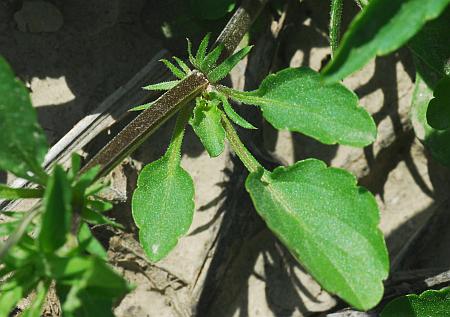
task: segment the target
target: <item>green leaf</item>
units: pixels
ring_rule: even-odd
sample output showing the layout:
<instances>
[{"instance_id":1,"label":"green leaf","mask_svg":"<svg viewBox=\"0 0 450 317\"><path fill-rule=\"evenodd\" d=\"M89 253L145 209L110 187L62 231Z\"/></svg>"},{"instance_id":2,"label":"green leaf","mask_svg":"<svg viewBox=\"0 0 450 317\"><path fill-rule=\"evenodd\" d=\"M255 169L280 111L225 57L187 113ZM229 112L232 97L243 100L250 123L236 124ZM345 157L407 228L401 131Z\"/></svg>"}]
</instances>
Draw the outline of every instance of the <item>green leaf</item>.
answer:
<instances>
[{"instance_id":1,"label":"green leaf","mask_svg":"<svg viewBox=\"0 0 450 317\"><path fill-rule=\"evenodd\" d=\"M207 33L205 37L202 40L197 51L195 58L195 66L200 65L204 61L206 54L210 38L211 34L212 33Z\"/></svg>"},{"instance_id":2,"label":"green leaf","mask_svg":"<svg viewBox=\"0 0 450 317\"><path fill-rule=\"evenodd\" d=\"M4 237L8 236L14 232L19 224L22 222L20 221L11 221L7 222L1 222L0 225L0 237Z\"/></svg>"},{"instance_id":3,"label":"green leaf","mask_svg":"<svg viewBox=\"0 0 450 317\"><path fill-rule=\"evenodd\" d=\"M80 248L85 250L91 254L95 255L102 259L106 261L107 259L107 253L100 242L93 236L89 227L86 223L82 223L80 227L78 234L78 239Z\"/></svg>"},{"instance_id":4,"label":"green leaf","mask_svg":"<svg viewBox=\"0 0 450 317\"><path fill-rule=\"evenodd\" d=\"M71 160L71 166L68 171L68 178L72 183L76 178L78 173L81 167L81 156L76 153L72 153Z\"/></svg>"},{"instance_id":5,"label":"green leaf","mask_svg":"<svg viewBox=\"0 0 450 317\"><path fill-rule=\"evenodd\" d=\"M221 101L223 106L223 108L227 116L236 124L244 128L249 129L257 129L257 128L243 118L237 113L235 111L230 104L226 96L221 93L216 94Z\"/></svg>"},{"instance_id":6,"label":"green leaf","mask_svg":"<svg viewBox=\"0 0 450 317\"><path fill-rule=\"evenodd\" d=\"M172 63L169 61L165 59L161 59L160 61L171 71L174 76L180 79L182 79L186 76L185 75L182 70L181 70Z\"/></svg>"},{"instance_id":7,"label":"green leaf","mask_svg":"<svg viewBox=\"0 0 450 317\"><path fill-rule=\"evenodd\" d=\"M450 76L450 32L447 31L450 29L450 6L440 15L440 17L427 23L417 35L412 39L408 45L415 57L416 57L433 72L437 74L437 78L441 78L445 76ZM422 71L422 75L426 81L430 86L434 86L430 82L430 78Z\"/></svg>"},{"instance_id":8,"label":"green leaf","mask_svg":"<svg viewBox=\"0 0 450 317\"><path fill-rule=\"evenodd\" d=\"M392 301L386 305L381 314L381 317L439 317L450 316L450 288L446 288L439 290L428 290L419 295L412 294L400 297Z\"/></svg>"},{"instance_id":9,"label":"green leaf","mask_svg":"<svg viewBox=\"0 0 450 317\"><path fill-rule=\"evenodd\" d=\"M427 113L427 120L429 125L435 129L442 130L450 128L450 77L445 76L437 85L433 93L434 97L430 102L428 106Z\"/></svg>"},{"instance_id":10,"label":"green leaf","mask_svg":"<svg viewBox=\"0 0 450 317\"><path fill-rule=\"evenodd\" d=\"M191 10L198 18L202 19L211 20L215 20L220 18L224 16L228 13L234 10L236 4L236 0L213 0L215 1L207 0L190 0L190 4Z\"/></svg>"},{"instance_id":11,"label":"green leaf","mask_svg":"<svg viewBox=\"0 0 450 317\"><path fill-rule=\"evenodd\" d=\"M113 303L132 289L125 280L115 272L102 260L95 257L73 257L64 265L72 267L76 265L83 268L77 274L73 275L69 278L61 279L57 279L56 284L57 293L61 301L62 306L63 316L81 316L85 317L98 316L114 316L112 312ZM60 266L65 262L59 262Z\"/></svg>"},{"instance_id":12,"label":"green leaf","mask_svg":"<svg viewBox=\"0 0 450 317\"><path fill-rule=\"evenodd\" d=\"M39 198L43 196L43 190L41 189L25 188L14 188L6 186L7 185L0 184L0 199L12 200L16 199L27 198Z\"/></svg>"},{"instance_id":13,"label":"green leaf","mask_svg":"<svg viewBox=\"0 0 450 317\"><path fill-rule=\"evenodd\" d=\"M55 251L65 243L66 239L66 234L70 231L72 214L72 209L71 202L72 194L69 181L65 172L61 166L57 165L54 168L53 173L50 177L45 192L43 202L44 211L43 212L41 229L38 238L40 249L45 252L50 253Z\"/></svg>"},{"instance_id":14,"label":"green leaf","mask_svg":"<svg viewBox=\"0 0 450 317\"><path fill-rule=\"evenodd\" d=\"M169 90L176 86L180 81L178 80L173 80L175 81L171 81L163 82L142 87L145 90L157 90L155 91L162 90Z\"/></svg>"},{"instance_id":15,"label":"green leaf","mask_svg":"<svg viewBox=\"0 0 450 317\"><path fill-rule=\"evenodd\" d=\"M442 164L450 166L450 129L440 130L435 129L428 124L426 116L430 100L433 98L433 91L437 86L442 77L450 75L450 45L448 45L450 39L450 35L448 31L450 27L450 9L447 9L439 18L426 24L422 30L411 42L410 46L412 50L417 73L411 108L411 117L416 135L431 153L434 158Z\"/></svg>"},{"instance_id":16,"label":"green leaf","mask_svg":"<svg viewBox=\"0 0 450 317\"><path fill-rule=\"evenodd\" d=\"M29 268L25 268L15 272L8 280L2 282L0 289L0 316L5 317L10 316L10 313L21 299L27 296L27 295L32 289L37 281L37 277L33 275L33 271Z\"/></svg>"},{"instance_id":17,"label":"green leaf","mask_svg":"<svg viewBox=\"0 0 450 317\"><path fill-rule=\"evenodd\" d=\"M89 208L84 208L82 214L81 213L83 220L92 225L109 225L117 228L124 229L124 226L105 216L96 211Z\"/></svg>"},{"instance_id":18,"label":"green leaf","mask_svg":"<svg viewBox=\"0 0 450 317\"><path fill-rule=\"evenodd\" d=\"M165 155L164 157L144 167L138 178L137 187L133 194L132 201L132 212L134 220L139 229L139 236L141 244L150 260L156 262L162 259L174 248L177 243L179 238L187 232L191 224L194 210L194 189L193 182L189 174L180 166L180 162L175 160L169 155Z\"/></svg>"},{"instance_id":19,"label":"green leaf","mask_svg":"<svg viewBox=\"0 0 450 317\"><path fill-rule=\"evenodd\" d=\"M156 102L154 101L149 103L148 103L134 107L127 111L140 111L145 110L151 107Z\"/></svg>"},{"instance_id":20,"label":"green leaf","mask_svg":"<svg viewBox=\"0 0 450 317\"><path fill-rule=\"evenodd\" d=\"M224 48L224 45L225 44L221 43L217 46L209 53L207 55L204 59L199 66L199 68L202 72L206 74L210 72L210 71L216 64L221 55L222 52Z\"/></svg>"},{"instance_id":21,"label":"green leaf","mask_svg":"<svg viewBox=\"0 0 450 317\"><path fill-rule=\"evenodd\" d=\"M186 40L187 40L187 45L188 57L191 64L195 67L197 67L197 65L195 64L197 64L195 59L192 53L192 44L188 37Z\"/></svg>"},{"instance_id":22,"label":"green leaf","mask_svg":"<svg viewBox=\"0 0 450 317\"><path fill-rule=\"evenodd\" d=\"M2 134L0 140L0 170L8 170L18 176L27 179L41 183L45 181L45 173L41 166L48 148L44 132L38 124L36 112L32 105L27 89L20 81L16 79L11 69L5 60L0 55L0 125Z\"/></svg>"},{"instance_id":23,"label":"green leaf","mask_svg":"<svg viewBox=\"0 0 450 317\"><path fill-rule=\"evenodd\" d=\"M139 231L140 242L149 259L154 262L161 260L175 247L179 238L187 232L192 222L194 209L194 186L191 176L180 166L181 158L180 150L184 132L184 128L188 120L191 110L188 106L180 110L171 143L165 155L160 159L144 167L138 178L137 185L132 198L132 214Z\"/></svg>"},{"instance_id":24,"label":"green leaf","mask_svg":"<svg viewBox=\"0 0 450 317\"><path fill-rule=\"evenodd\" d=\"M248 46L243 48L228 58L218 66L211 71L208 75L208 78L211 83L214 83L219 81L226 77L233 68L249 53L252 48L252 46Z\"/></svg>"},{"instance_id":25,"label":"green leaf","mask_svg":"<svg viewBox=\"0 0 450 317\"><path fill-rule=\"evenodd\" d=\"M269 76L264 79L258 90L251 92L240 92L222 87L222 91L233 99L248 104L260 106L265 119L278 129L297 131L314 138L325 144L333 144L337 143L354 146L363 147L373 142L376 137L376 127L374 121L367 111L358 105L358 98L354 93L339 83L331 84L326 84L321 80L321 76L310 68L288 68Z\"/></svg>"},{"instance_id":26,"label":"green leaf","mask_svg":"<svg viewBox=\"0 0 450 317\"><path fill-rule=\"evenodd\" d=\"M196 102L196 106L194 109L193 116L189 122L210 156L211 157L217 157L223 152L225 145L225 131L222 126L221 121L221 112L218 106L219 102L218 100L208 101L202 98L197 98Z\"/></svg>"},{"instance_id":27,"label":"green leaf","mask_svg":"<svg viewBox=\"0 0 450 317\"><path fill-rule=\"evenodd\" d=\"M326 290L337 295L358 309L367 310L376 305L383 296L383 280L388 276L389 260L382 233L377 227L379 223L379 213L375 199L367 190L356 186L356 178L344 170L333 168L327 168L323 162L313 159L309 159L288 167L278 167L272 173L265 171L254 172L249 175L246 182L246 188L250 195L258 212L266 222L268 226L290 251L294 256Z\"/></svg>"},{"instance_id":28,"label":"green leaf","mask_svg":"<svg viewBox=\"0 0 450 317\"><path fill-rule=\"evenodd\" d=\"M31 304L20 316L23 317L41 317L41 315L43 307L49 287L50 283L42 281L40 281L38 285L36 290L36 294Z\"/></svg>"},{"instance_id":29,"label":"green leaf","mask_svg":"<svg viewBox=\"0 0 450 317\"><path fill-rule=\"evenodd\" d=\"M179 58L175 56L173 57L176 62L177 62L180 67L185 73L186 74L187 74L191 71L190 69L184 61Z\"/></svg>"},{"instance_id":30,"label":"green leaf","mask_svg":"<svg viewBox=\"0 0 450 317\"><path fill-rule=\"evenodd\" d=\"M354 18L348 30L344 35L341 43L332 61L324 68L323 73L328 81L337 81L345 77L364 66L366 63L376 56L384 56L396 50L402 46L418 32L428 20L431 20L439 16L440 14L450 2L450 0L371 0L367 6Z\"/></svg>"}]
</instances>

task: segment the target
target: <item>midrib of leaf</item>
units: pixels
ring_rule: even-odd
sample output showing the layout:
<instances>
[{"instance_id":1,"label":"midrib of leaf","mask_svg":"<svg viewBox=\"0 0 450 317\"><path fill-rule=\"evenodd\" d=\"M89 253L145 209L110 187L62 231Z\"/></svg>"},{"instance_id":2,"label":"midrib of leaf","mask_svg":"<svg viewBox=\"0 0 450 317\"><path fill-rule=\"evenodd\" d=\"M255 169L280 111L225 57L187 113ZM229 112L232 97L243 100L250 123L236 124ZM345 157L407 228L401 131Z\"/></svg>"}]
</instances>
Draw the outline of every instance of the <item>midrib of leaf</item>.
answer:
<instances>
[{"instance_id":1,"label":"midrib of leaf","mask_svg":"<svg viewBox=\"0 0 450 317\"><path fill-rule=\"evenodd\" d=\"M268 182L266 186L271 196L275 198L273 200L278 202L283 208L285 210L289 213L291 217L307 235L311 237L318 234L310 230L306 224L301 221L300 217L296 215L295 211L291 208L288 202L284 197L282 193L277 190ZM316 243L313 239L309 239L310 242L316 245L317 249L321 252L324 257L328 259L329 263L332 265L336 272L338 272L341 278L345 281L347 286L358 300L360 305L362 305L361 299L351 283L349 283L342 272L338 267L334 265L332 260L323 249L321 244ZM349 254L338 245L326 239L319 235L324 241L326 241L337 248L343 253L348 255ZM354 230L358 235L364 239L373 251L375 251L372 246L369 240L358 232L357 230ZM281 231L273 230L276 232L285 240L289 240L283 235ZM342 223L339 218L333 215L327 214L330 216ZM315 187L320 187L313 184L309 184ZM345 222L344 225L349 226L345 224ZM375 254L378 252L374 252Z\"/></svg>"}]
</instances>

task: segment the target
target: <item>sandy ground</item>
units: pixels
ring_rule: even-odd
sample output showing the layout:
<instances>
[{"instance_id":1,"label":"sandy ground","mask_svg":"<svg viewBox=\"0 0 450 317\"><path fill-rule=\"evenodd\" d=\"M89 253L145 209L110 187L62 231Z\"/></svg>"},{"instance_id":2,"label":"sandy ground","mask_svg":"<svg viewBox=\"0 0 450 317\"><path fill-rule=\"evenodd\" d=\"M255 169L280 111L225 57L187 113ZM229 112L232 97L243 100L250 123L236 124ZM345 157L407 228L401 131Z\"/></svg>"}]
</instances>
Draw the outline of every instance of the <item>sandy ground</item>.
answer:
<instances>
[{"instance_id":1,"label":"sandy ground","mask_svg":"<svg viewBox=\"0 0 450 317\"><path fill-rule=\"evenodd\" d=\"M129 159L110 176L114 187L125 200L116 206L113 215L127 225L128 231L120 234L98 233L109 248L111 263L138 288L120 303L115 311L117 316L219 316L307 316L333 307L337 301L324 291L292 258L265 227L255 214L242 186L242 169L228 151L218 158L210 160L192 131L188 131L184 146L183 165L193 176L196 186L196 215L190 232L167 258L156 265L149 264L136 242L136 232L129 215L129 200L140 166L162 156L173 122L168 122ZM198 38L213 23L194 20L171 22L185 8L174 0L162 2L155 0L27 1L20 11L16 5L18 1L11 0L0 3L0 54L6 57L18 75L29 87L34 105L52 145L71 129L75 123L94 110L99 103L134 75L163 47L179 53L186 24L190 33ZM378 126L378 138L374 144L363 150L340 146L324 146L302 135L275 131L268 125L246 138L257 138L275 158L286 164L310 157L320 158L332 166L345 168L357 175L359 181L376 195L382 216L380 226L386 236L392 262L398 271L418 269L443 269L449 266L448 250L450 237L444 230L448 216L438 221L415 244L405 260L399 261L399 253L410 238L432 215L448 213L449 172L431 160L413 134L408 116L414 79L411 57L405 49L390 56L379 58L344 82L361 97L361 104L373 114ZM307 66L319 70L329 54L327 38L327 3L310 0L294 5L280 35L272 70L288 66ZM233 73L230 79L236 88L250 88L256 79L248 79L253 69L248 70L243 62ZM167 31L167 25L171 26L171 39L165 40L162 33ZM356 12L350 4L347 20ZM223 20L213 25L219 30ZM0 180L4 181L8 178L3 173Z\"/></svg>"}]
</instances>

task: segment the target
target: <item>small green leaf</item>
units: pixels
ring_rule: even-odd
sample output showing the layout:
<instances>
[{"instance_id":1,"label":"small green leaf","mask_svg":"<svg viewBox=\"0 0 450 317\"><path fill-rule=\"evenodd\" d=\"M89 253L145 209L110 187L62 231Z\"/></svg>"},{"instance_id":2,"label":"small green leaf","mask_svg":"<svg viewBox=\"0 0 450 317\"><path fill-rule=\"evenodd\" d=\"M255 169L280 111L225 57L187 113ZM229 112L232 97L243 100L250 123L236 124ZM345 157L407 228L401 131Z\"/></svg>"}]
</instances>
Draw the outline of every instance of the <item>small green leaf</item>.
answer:
<instances>
[{"instance_id":1,"label":"small green leaf","mask_svg":"<svg viewBox=\"0 0 450 317\"><path fill-rule=\"evenodd\" d=\"M0 237L4 237L8 236L14 232L19 224L22 222L20 221L11 221L7 222L1 222L0 225Z\"/></svg>"},{"instance_id":2,"label":"small green leaf","mask_svg":"<svg viewBox=\"0 0 450 317\"><path fill-rule=\"evenodd\" d=\"M49 287L50 283L46 281L40 281L38 284L35 294L36 294L30 306L26 309L23 312L20 316L23 317L41 317L41 315L46 297Z\"/></svg>"},{"instance_id":3,"label":"small green leaf","mask_svg":"<svg viewBox=\"0 0 450 317\"><path fill-rule=\"evenodd\" d=\"M12 200L16 199L27 198L38 198L42 197L44 193L42 189L26 188L14 188L6 186L7 185L0 184L0 199Z\"/></svg>"},{"instance_id":4,"label":"small green leaf","mask_svg":"<svg viewBox=\"0 0 450 317\"><path fill-rule=\"evenodd\" d=\"M236 0L216 0L212 1L208 0L190 0L190 4L191 10L197 17L201 19L214 20L218 19L224 16L228 13L234 10L236 4Z\"/></svg>"},{"instance_id":5,"label":"small green leaf","mask_svg":"<svg viewBox=\"0 0 450 317\"><path fill-rule=\"evenodd\" d=\"M175 56L173 57L176 62L177 62L180 67L185 73L186 74L190 73L191 70L190 69L186 63L182 60L179 58Z\"/></svg>"},{"instance_id":6,"label":"small green leaf","mask_svg":"<svg viewBox=\"0 0 450 317\"><path fill-rule=\"evenodd\" d=\"M427 113L427 120L429 125L435 129L442 130L450 128L450 77L445 76L437 85L433 93L434 97L430 102L428 106Z\"/></svg>"},{"instance_id":7,"label":"small green leaf","mask_svg":"<svg viewBox=\"0 0 450 317\"><path fill-rule=\"evenodd\" d=\"M78 273L69 277L57 279L56 284L56 288L59 299L60 297L63 316L81 316L85 317L98 316L109 316L113 317L112 308L115 301L130 291L131 287L127 284L125 280L115 272L102 260L96 257L72 257L65 265L65 270L69 267L78 266ZM59 261L57 265L63 265L64 262Z\"/></svg>"},{"instance_id":8,"label":"small green leaf","mask_svg":"<svg viewBox=\"0 0 450 317\"><path fill-rule=\"evenodd\" d=\"M186 76L185 75L182 70L181 70L172 63L166 59L161 59L160 61L171 71L174 76L180 79L182 79Z\"/></svg>"},{"instance_id":9,"label":"small green leaf","mask_svg":"<svg viewBox=\"0 0 450 317\"><path fill-rule=\"evenodd\" d=\"M82 213L81 213L83 220L92 225L109 225L117 228L124 229L124 226L105 216L96 211L89 208L84 208Z\"/></svg>"},{"instance_id":10,"label":"small green leaf","mask_svg":"<svg viewBox=\"0 0 450 317\"><path fill-rule=\"evenodd\" d=\"M186 40L187 40L187 44L188 56L190 63L195 67L199 66L197 64L196 66L196 61L192 53L192 44L188 37Z\"/></svg>"},{"instance_id":11,"label":"small green leaf","mask_svg":"<svg viewBox=\"0 0 450 317\"><path fill-rule=\"evenodd\" d=\"M5 317L9 316L13 309L22 298L26 297L33 288L36 282L37 277L33 275L33 271L29 268L24 268L24 269L17 271L7 280L2 282L0 289L0 316Z\"/></svg>"},{"instance_id":12,"label":"small green leaf","mask_svg":"<svg viewBox=\"0 0 450 317\"><path fill-rule=\"evenodd\" d=\"M68 171L68 178L71 182L74 181L80 169L81 165L81 156L76 153L72 153L71 160L71 166Z\"/></svg>"},{"instance_id":13,"label":"small green leaf","mask_svg":"<svg viewBox=\"0 0 450 317\"><path fill-rule=\"evenodd\" d=\"M225 131L221 123L221 112L218 106L219 102L218 100L208 101L202 98L197 98L196 102L196 106L194 109L193 116L189 122L210 156L211 157L217 157L223 152L225 144Z\"/></svg>"},{"instance_id":14,"label":"small green leaf","mask_svg":"<svg viewBox=\"0 0 450 317\"><path fill-rule=\"evenodd\" d=\"M110 210L113 208L113 204L112 203L108 201L96 200L90 200L90 199L86 201L86 206L98 212L102 213Z\"/></svg>"},{"instance_id":15,"label":"small green leaf","mask_svg":"<svg viewBox=\"0 0 450 317\"><path fill-rule=\"evenodd\" d=\"M253 46L248 46L243 48L228 58L218 66L211 71L208 75L208 78L211 83L214 83L219 81L226 77L233 68L251 51L252 47Z\"/></svg>"},{"instance_id":16,"label":"small green leaf","mask_svg":"<svg viewBox=\"0 0 450 317\"><path fill-rule=\"evenodd\" d=\"M85 250L91 254L95 255L102 259L106 261L107 259L107 253L100 242L93 236L89 227L86 223L82 223L80 227L78 234L78 239L80 248L84 250Z\"/></svg>"},{"instance_id":17,"label":"small green leaf","mask_svg":"<svg viewBox=\"0 0 450 317\"><path fill-rule=\"evenodd\" d=\"M197 51L195 58L195 64L193 65L201 65L205 58L209 42L211 34L212 33L207 33L207 34L202 40Z\"/></svg>"},{"instance_id":18,"label":"small green leaf","mask_svg":"<svg viewBox=\"0 0 450 317\"><path fill-rule=\"evenodd\" d=\"M381 317L439 317L450 316L450 288L445 288L440 290L428 290L419 295L412 294L397 298L386 305L381 313Z\"/></svg>"},{"instance_id":19,"label":"small green leaf","mask_svg":"<svg viewBox=\"0 0 450 317\"><path fill-rule=\"evenodd\" d=\"M439 16L440 14L450 2L449 0L371 0L367 6L355 17L347 31L344 35L340 46L331 62L324 68L323 73L328 81L337 81L343 78L364 66L370 60L376 56L384 56L394 51L402 46L418 32L426 22Z\"/></svg>"},{"instance_id":20,"label":"small green leaf","mask_svg":"<svg viewBox=\"0 0 450 317\"><path fill-rule=\"evenodd\" d=\"M154 101L149 103L148 103L134 107L127 111L142 111L147 109L151 107L156 102Z\"/></svg>"},{"instance_id":21,"label":"small green leaf","mask_svg":"<svg viewBox=\"0 0 450 317\"><path fill-rule=\"evenodd\" d=\"M376 137L376 127L374 121L367 111L358 105L358 99L356 95L341 84L325 84L318 73L308 68L287 68L275 74L270 75L264 79L258 90L251 92L240 92L222 87L222 91L233 99L248 104L260 106L264 117L277 129L284 129L303 133L326 144L333 144L337 143L354 146L363 147L373 142Z\"/></svg>"},{"instance_id":22,"label":"small green leaf","mask_svg":"<svg viewBox=\"0 0 450 317\"><path fill-rule=\"evenodd\" d=\"M223 106L223 108L227 116L236 124L244 128L249 129L257 129L257 128L243 118L237 113L235 111L230 104L226 96L220 93L217 93L218 97L221 101Z\"/></svg>"},{"instance_id":23,"label":"small green leaf","mask_svg":"<svg viewBox=\"0 0 450 317\"><path fill-rule=\"evenodd\" d=\"M207 55L204 59L199 66L200 70L204 73L206 74L210 72L211 70L216 64L221 55L222 52L224 48L224 45L225 44L221 43L217 46L209 53Z\"/></svg>"},{"instance_id":24,"label":"small green leaf","mask_svg":"<svg viewBox=\"0 0 450 317\"><path fill-rule=\"evenodd\" d=\"M157 90L155 91L162 90L169 90L176 86L180 81L178 80L173 81L161 82L159 83L150 85L143 87L141 87L145 90Z\"/></svg>"},{"instance_id":25,"label":"small green leaf","mask_svg":"<svg viewBox=\"0 0 450 317\"><path fill-rule=\"evenodd\" d=\"M58 165L54 167L53 173L50 177L45 192L43 202L44 211L43 212L41 229L38 238L40 249L47 253L53 252L63 245L66 241L66 235L70 230L72 214L72 208L71 204L72 194L70 184L66 174L62 167Z\"/></svg>"},{"instance_id":26,"label":"small green leaf","mask_svg":"<svg viewBox=\"0 0 450 317\"><path fill-rule=\"evenodd\" d=\"M180 150L184 132L184 128L189 118L191 108L186 107L180 110L171 143L165 155L160 159L144 167L139 175L136 188L132 198L132 214L139 231L140 242L149 259L154 262L161 260L175 247L179 238L187 232L192 222L194 209L194 186L191 176L180 166L181 158Z\"/></svg>"},{"instance_id":27,"label":"small green leaf","mask_svg":"<svg viewBox=\"0 0 450 317\"><path fill-rule=\"evenodd\" d=\"M313 159L309 159L288 167L278 167L272 173L265 171L253 172L247 178L246 187L258 212L266 222L268 226L290 251L294 256L326 290L337 295L358 309L367 310L376 305L383 296L383 280L388 276L389 260L382 233L377 227L379 223L379 213L375 199L367 190L356 186L355 177L344 170L333 168L327 168L323 162Z\"/></svg>"},{"instance_id":28,"label":"small green leaf","mask_svg":"<svg viewBox=\"0 0 450 317\"><path fill-rule=\"evenodd\" d=\"M5 60L0 55L0 125L2 134L0 138L0 170L8 170L18 176L27 179L41 183L45 182L45 173L41 166L48 148L44 132L38 124L36 112L32 105L27 89L20 81L16 79L11 69Z\"/></svg>"}]
</instances>

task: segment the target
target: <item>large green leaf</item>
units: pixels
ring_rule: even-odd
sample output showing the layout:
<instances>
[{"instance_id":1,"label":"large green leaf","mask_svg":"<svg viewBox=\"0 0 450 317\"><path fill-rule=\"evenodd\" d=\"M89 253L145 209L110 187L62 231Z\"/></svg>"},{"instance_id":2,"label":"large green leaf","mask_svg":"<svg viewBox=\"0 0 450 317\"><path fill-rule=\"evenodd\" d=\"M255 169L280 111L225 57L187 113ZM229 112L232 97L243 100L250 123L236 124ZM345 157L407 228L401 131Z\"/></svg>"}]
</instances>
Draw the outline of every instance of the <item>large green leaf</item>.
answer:
<instances>
[{"instance_id":1,"label":"large green leaf","mask_svg":"<svg viewBox=\"0 0 450 317\"><path fill-rule=\"evenodd\" d=\"M328 168L320 160L310 159L301 161L290 167L278 167L272 173L260 171L251 173L246 182L246 187L251 196L257 210L269 227L297 259L326 290L339 296L358 309L366 310L376 305L383 296L383 281L388 275L389 263L387 251L382 233L378 228L379 214L376 202L372 195L364 189L356 186L356 180L352 175L342 169Z\"/></svg>"},{"instance_id":2,"label":"large green leaf","mask_svg":"<svg viewBox=\"0 0 450 317\"><path fill-rule=\"evenodd\" d=\"M54 169L53 173L49 179L44 196L43 203L44 211L42 217L42 224L38 239L41 250L48 253L53 252L64 244L66 240L66 236L70 231L72 215L72 208L71 204L72 200L72 194L70 184L67 175L61 166L56 165Z\"/></svg>"},{"instance_id":3,"label":"large green leaf","mask_svg":"<svg viewBox=\"0 0 450 317\"><path fill-rule=\"evenodd\" d=\"M221 110L218 108L219 100L208 101L202 98L197 98L196 105L194 109L193 116L189 122L210 156L213 157L217 157L223 152L225 144L225 131L222 126L221 121Z\"/></svg>"},{"instance_id":4,"label":"large green leaf","mask_svg":"<svg viewBox=\"0 0 450 317\"><path fill-rule=\"evenodd\" d=\"M332 144L337 143L361 147L372 143L376 137L376 126L368 112L358 105L358 99L356 95L341 84L325 84L318 73L308 68L289 68L267 77L262 83L258 90L251 92L239 92L228 89L222 90L232 98L247 104L260 106L264 116L275 128L301 132L326 144Z\"/></svg>"},{"instance_id":5,"label":"large green leaf","mask_svg":"<svg viewBox=\"0 0 450 317\"><path fill-rule=\"evenodd\" d=\"M45 155L48 149L44 132L37 122L36 112L32 106L28 91L20 81L16 79L11 69L5 60L0 55L0 125L2 134L0 138L0 170L8 170L20 177L36 181L42 182L42 177L44 173L41 167Z\"/></svg>"},{"instance_id":6,"label":"large green leaf","mask_svg":"<svg viewBox=\"0 0 450 317\"><path fill-rule=\"evenodd\" d=\"M412 294L400 297L392 301L386 305L381 314L381 317L441 317L450 316L450 288L445 288L439 291L435 290L428 290L419 295Z\"/></svg>"},{"instance_id":7,"label":"large green leaf","mask_svg":"<svg viewBox=\"0 0 450 317\"><path fill-rule=\"evenodd\" d=\"M188 173L180 166L181 158L180 150L184 134L184 129L191 112L191 108L183 108L178 116L177 121L171 143L165 155L160 159L144 167L138 178L137 185L132 198L132 214L139 231L140 242L149 259L154 262L159 261L169 253L177 243L178 239L187 232L192 222L194 210L194 187L192 179Z\"/></svg>"},{"instance_id":8,"label":"large green leaf","mask_svg":"<svg viewBox=\"0 0 450 317\"><path fill-rule=\"evenodd\" d=\"M440 14L450 2L449 0L371 0L367 6L357 15L344 35L341 43L333 59L322 72L329 81L337 81L343 78L364 66L370 60L376 56L381 56L389 54L407 43L422 27L426 22L439 16Z\"/></svg>"}]
</instances>

